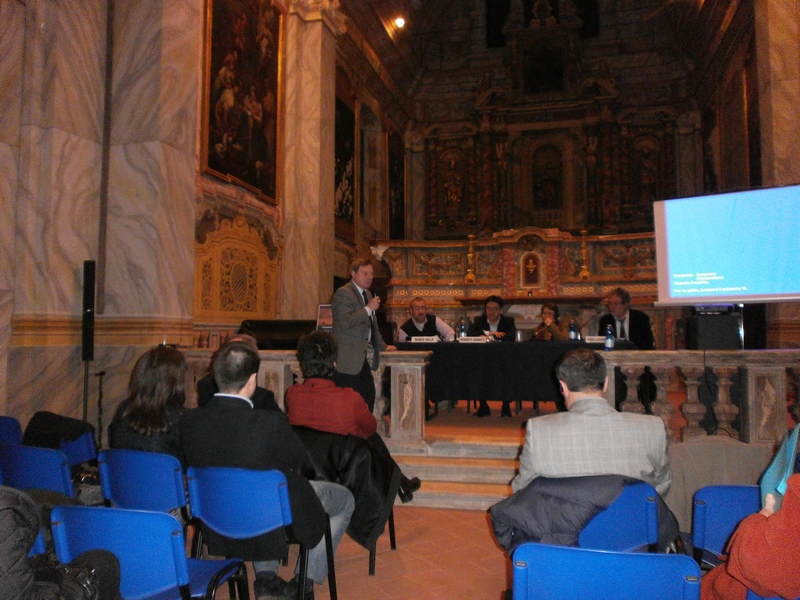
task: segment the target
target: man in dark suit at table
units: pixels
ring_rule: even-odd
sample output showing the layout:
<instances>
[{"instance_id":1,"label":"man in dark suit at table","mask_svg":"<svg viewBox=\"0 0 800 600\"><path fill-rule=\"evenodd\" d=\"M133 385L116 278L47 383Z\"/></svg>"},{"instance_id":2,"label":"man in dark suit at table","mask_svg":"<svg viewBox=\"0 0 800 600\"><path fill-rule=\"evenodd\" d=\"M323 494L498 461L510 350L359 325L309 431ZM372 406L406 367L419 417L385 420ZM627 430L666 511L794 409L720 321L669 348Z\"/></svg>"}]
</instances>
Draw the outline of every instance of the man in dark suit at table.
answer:
<instances>
[{"instance_id":1,"label":"man in dark suit at table","mask_svg":"<svg viewBox=\"0 0 800 600\"><path fill-rule=\"evenodd\" d=\"M600 318L598 335L604 335L609 324L617 339L626 339L632 342L640 350L655 350L653 333L648 315L641 311L630 308L631 296L627 290L621 287L617 287L610 292L605 300L609 313ZM647 405L655 399L656 392L653 373L647 367L642 377L641 383L638 387L638 395L643 404ZM618 407L625 400L627 392L627 386L618 367L615 371L615 389L616 403Z\"/></svg>"},{"instance_id":2,"label":"man in dark suit at table","mask_svg":"<svg viewBox=\"0 0 800 600\"><path fill-rule=\"evenodd\" d=\"M310 461L305 447L281 411L254 410L250 398L256 387L256 378L260 362L258 354L245 342L233 342L221 349L213 366L214 377L220 389L204 408L198 408L185 413L179 423L180 440L189 466L202 467L220 466L260 470L278 469L286 476L293 519L292 528L295 538L311 549L309 553L307 591L315 583L322 583L327 575L327 557L324 538L326 512L330 519L334 551L347 528L354 508L354 497L344 486L324 481L309 481L304 474L310 469ZM288 583L278 578L278 561L286 556L286 537L281 529L254 538L232 539L208 531L206 537L211 554L223 556L235 556L254 561L256 598L292 598L297 596L297 578Z\"/></svg>"},{"instance_id":3,"label":"man in dark suit at table","mask_svg":"<svg viewBox=\"0 0 800 600\"><path fill-rule=\"evenodd\" d=\"M382 300L369 289L372 284L374 273L370 259L356 259L350 266L351 281L336 290L332 300L333 327L332 332L338 343L334 380L339 387L351 387L363 397L370 411L373 413L376 395L372 371L377 370L380 363L380 352L396 349L384 342L379 331L376 313Z\"/></svg>"},{"instance_id":4,"label":"man in dark suit at table","mask_svg":"<svg viewBox=\"0 0 800 600\"><path fill-rule=\"evenodd\" d=\"M607 296L606 303L609 313L600 317L598 335L604 335L610 324L617 339L627 339L634 343L639 350L654 350L654 337L649 317L645 312L630 308L631 296L626 289L619 287L611 291Z\"/></svg>"},{"instance_id":5,"label":"man in dark suit at table","mask_svg":"<svg viewBox=\"0 0 800 600\"><path fill-rule=\"evenodd\" d=\"M502 314L503 302L502 297L495 295L489 295L484 303L484 313L480 316L475 318L466 335L473 337L477 336L488 335L505 342L515 342L516 328L514 318ZM492 414L486 400L480 400L480 407L473 415L480 418ZM510 401L504 400L501 411L501 417L511 417Z\"/></svg>"}]
</instances>

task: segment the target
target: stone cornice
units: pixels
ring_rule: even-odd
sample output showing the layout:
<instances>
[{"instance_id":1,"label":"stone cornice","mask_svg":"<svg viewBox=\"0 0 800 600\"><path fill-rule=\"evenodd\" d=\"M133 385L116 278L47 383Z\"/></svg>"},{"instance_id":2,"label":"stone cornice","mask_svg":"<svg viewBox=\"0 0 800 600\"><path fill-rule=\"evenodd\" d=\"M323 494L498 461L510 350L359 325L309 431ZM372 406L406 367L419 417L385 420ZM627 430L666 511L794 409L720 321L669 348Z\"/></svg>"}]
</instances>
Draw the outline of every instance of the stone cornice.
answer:
<instances>
[{"instance_id":1,"label":"stone cornice","mask_svg":"<svg viewBox=\"0 0 800 600\"><path fill-rule=\"evenodd\" d=\"M193 342L193 328L191 318L119 317L95 317L94 337L96 345L154 345L165 342L190 346ZM82 329L82 318L72 315L26 315L13 317L11 321L11 347L49 346L53 347L76 346L81 345Z\"/></svg>"},{"instance_id":2,"label":"stone cornice","mask_svg":"<svg viewBox=\"0 0 800 600\"><path fill-rule=\"evenodd\" d=\"M341 35L347 32L346 17L340 10L340 5L339 0L288 0L288 5L289 13L298 15L302 20L307 22L322 20L334 35Z\"/></svg>"}]
</instances>

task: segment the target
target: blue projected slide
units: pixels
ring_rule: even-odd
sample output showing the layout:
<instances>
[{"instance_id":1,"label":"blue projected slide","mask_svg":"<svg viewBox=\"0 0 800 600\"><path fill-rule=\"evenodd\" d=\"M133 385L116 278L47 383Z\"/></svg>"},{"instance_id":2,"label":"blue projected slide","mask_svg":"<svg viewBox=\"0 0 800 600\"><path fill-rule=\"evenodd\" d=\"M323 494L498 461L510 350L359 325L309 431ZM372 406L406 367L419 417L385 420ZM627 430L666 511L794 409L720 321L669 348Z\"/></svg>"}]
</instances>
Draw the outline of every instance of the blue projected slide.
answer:
<instances>
[{"instance_id":1,"label":"blue projected slide","mask_svg":"<svg viewBox=\"0 0 800 600\"><path fill-rule=\"evenodd\" d=\"M684 305L717 302L732 303L795 299L800 298L800 185L657 202L655 207L659 290L659 303Z\"/></svg>"}]
</instances>

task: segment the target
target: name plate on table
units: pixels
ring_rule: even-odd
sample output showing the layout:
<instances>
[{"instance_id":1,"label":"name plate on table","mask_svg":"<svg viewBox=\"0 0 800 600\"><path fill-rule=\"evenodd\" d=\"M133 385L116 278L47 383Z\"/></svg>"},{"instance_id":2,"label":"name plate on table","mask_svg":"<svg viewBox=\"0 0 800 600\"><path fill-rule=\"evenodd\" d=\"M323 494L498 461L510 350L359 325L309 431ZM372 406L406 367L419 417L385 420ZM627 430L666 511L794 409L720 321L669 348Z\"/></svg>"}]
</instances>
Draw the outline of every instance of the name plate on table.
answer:
<instances>
[{"instance_id":1,"label":"name plate on table","mask_svg":"<svg viewBox=\"0 0 800 600\"><path fill-rule=\"evenodd\" d=\"M584 338L587 344L604 344L605 342L605 336L587 336Z\"/></svg>"},{"instance_id":2,"label":"name plate on table","mask_svg":"<svg viewBox=\"0 0 800 600\"><path fill-rule=\"evenodd\" d=\"M413 343L438 343L441 339L437 336L416 336L409 340Z\"/></svg>"},{"instance_id":3,"label":"name plate on table","mask_svg":"<svg viewBox=\"0 0 800 600\"><path fill-rule=\"evenodd\" d=\"M488 339L483 336L469 336L467 337L461 337L457 338L459 343L487 343Z\"/></svg>"}]
</instances>

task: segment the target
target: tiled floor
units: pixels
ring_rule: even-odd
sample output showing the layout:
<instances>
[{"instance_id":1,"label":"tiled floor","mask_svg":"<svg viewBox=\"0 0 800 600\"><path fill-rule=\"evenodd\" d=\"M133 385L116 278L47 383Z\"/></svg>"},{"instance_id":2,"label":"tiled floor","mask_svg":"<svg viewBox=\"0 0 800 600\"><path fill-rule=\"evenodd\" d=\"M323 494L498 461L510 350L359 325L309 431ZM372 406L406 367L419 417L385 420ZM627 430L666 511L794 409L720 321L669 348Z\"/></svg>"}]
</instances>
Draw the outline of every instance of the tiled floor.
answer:
<instances>
[{"instance_id":1,"label":"tiled floor","mask_svg":"<svg viewBox=\"0 0 800 600\"><path fill-rule=\"evenodd\" d=\"M476 599L499 600L509 585L510 562L504 551L497 546L492 535L487 514L483 512L415 508L411 506L396 506L395 511L397 550L390 550L388 531L379 539L375 576L368 576L368 552L345 535L336 554L337 595L343 600L373 600L412 599L417 600L450 599ZM327 583L315 587L315 599L320 600L330 598ZM286 579L291 577L296 555L294 551L287 567L281 568L281 575Z\"/></svg>"},{"instance_id":2,"label":"tiled floor","mask_svg":"<svg viewBox=\"0 0 800 600\"><path fill-rule=\"evenodd\" d=\"M379 540L375 576L368 576L368 551L345 536L336 553L337 596L343 600L457 600L464 599L501 600L510 586L511 566L509 556L495 543L487 513L480 511L445 510L416 507L412 504L395 506L397 550L390 550L388 529ZM427 425L426 435L439 435L475 437L504 437L524 439L523 421L533 413L527 410L511 419L500 419L498 406L492 405L492 417L477 419L467 414L463 401L453 412L443 411ZM288 567L281 567L280 575L285 579L291 578L296 558L296 547L293 548ZM315 599L322 600L329 599L328 585L315 586ZM226 587L217 594L220 600L228 600ZM549 412L555 407L551 403L542 405L542 413Z\"/></svg>"}]
</instances>

